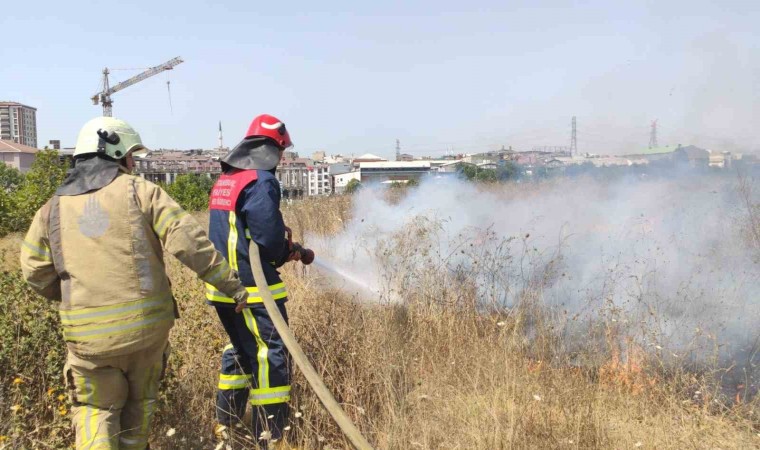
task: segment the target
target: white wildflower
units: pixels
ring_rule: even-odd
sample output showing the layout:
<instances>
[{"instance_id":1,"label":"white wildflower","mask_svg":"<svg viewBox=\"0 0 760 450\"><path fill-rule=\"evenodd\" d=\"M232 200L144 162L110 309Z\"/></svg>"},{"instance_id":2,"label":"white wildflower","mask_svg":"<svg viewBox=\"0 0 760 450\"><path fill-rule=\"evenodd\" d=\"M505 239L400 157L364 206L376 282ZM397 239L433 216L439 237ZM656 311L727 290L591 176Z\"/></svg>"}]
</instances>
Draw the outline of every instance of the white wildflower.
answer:
<instances>
[{"instance_id":1,"label":"white wildflower","mask_svg":"<svg viewBox=\"0 0 760 450\"><path fill-rule=\"evenodd\" d=\"M259 440L267 440L265 441L271 440L272 436L272 433L269 431L262 431L259 437Z\"/></svg>"},{"instance_id":2,"label":"white wildflower","mask_svg":"<svg viewBox=\"0 0 760 450\"><path fill-rule=\"evenodd\" d=\"M273 419L274 417L274 415L269 415L268 414L267 419Z\"/></svg>"},{"instance_id":3,"label":"white wildflower","mask_svg":"<svg viewBox=\"0 0 760 450\"><path fill-rule=\"evenodd\" d=\"M542 399L543 398L539 395L538 394L534 394L533 397L534 400L537 401L541 401Z\"/></svg>"},{"instance_id":4,"label":"white wildflower","mask_svg":"<svg viewBox=\"0 0 760 450\"><path fill-rule=\"evenodd\" d=\"M299 418L303 416L303 414L299 411L294 414L295 419L296 418Z\"/></svg>"},{"instance_id":5,"label":"white wildflower","mask_svg":"<svg viewBox=\"0 0 760 450\"><path fill-rule=\"evenodd\" d=\"M283 430L283 431L287 431L291 430L291 426L287 425L289 426L284 427Z\"/></svg>"},{"instance_id":6,"label":"white wildflower","mask_svg":"<svg viewBox=\"0 0 760 450\"><path fill-rule=\"evenodd\" d=\"M171 428L166 432L166 436L169 437L173 436L176 432L176 430L175 428Z\"/></svg>"},{"instance_id":7,"label":"white wildflower","mask_svg":"<svg viewBox=\"0 0 760 450\"><path fill-rule=\"evenodd\" d=\"M500 321L495 324L500 327L504 327L506 324L506 322L504 321Z\"/></svg>"},{"instance_id":8,"label":"white wildflower","mask_svg":"<svg viewBox=\"0 0 760 450\"><path fill-rule=\"evenodd\" d=\"M638 448L643 446L643 443L639 441L634 444L634 447Z\"/></svg>"}]
</instances>

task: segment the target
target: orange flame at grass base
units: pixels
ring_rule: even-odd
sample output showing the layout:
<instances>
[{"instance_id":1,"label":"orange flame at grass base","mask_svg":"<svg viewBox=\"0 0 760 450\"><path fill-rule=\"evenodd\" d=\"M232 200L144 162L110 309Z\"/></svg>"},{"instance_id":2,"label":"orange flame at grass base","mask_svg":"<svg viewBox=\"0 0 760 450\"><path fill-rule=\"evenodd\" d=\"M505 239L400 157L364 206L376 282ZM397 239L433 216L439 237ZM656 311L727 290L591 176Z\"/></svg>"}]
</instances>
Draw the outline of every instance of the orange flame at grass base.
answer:
<instances>
[{"instance_id":1,"label":"orange flame at grass base","mask_svg":"<svg viewBox=\"0 0 760 450\"><path fill-rule=\"evenodd\" d=\"M612 350L610 360L598 368L598 377L602 385L624 388L635 394L641 393L644 388L648 386L652 386L656 384L656 379L644 373L644 369L646 362L646 353L641 347L634 343L631 338L627 338L625 345L614 343L610 338L609 342Z\"/></svg>"}]
</instances>

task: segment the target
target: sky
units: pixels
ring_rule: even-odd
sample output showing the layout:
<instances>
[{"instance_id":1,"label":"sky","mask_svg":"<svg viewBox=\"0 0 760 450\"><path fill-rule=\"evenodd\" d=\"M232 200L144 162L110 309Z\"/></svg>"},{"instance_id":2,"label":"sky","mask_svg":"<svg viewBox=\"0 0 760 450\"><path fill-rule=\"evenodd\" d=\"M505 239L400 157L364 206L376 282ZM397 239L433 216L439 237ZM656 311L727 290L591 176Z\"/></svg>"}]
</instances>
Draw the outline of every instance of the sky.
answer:
<instances>
[{"instance_id":1,"label":"sky","mask_svg":"<svg viewBox=\"0 0 760 450\"><path fill-rule=\"evenodd\" d=\"M111 85L140 72L145 69L180 55L185 63L113 95L115 116L133 124L149 148L211 148L218 145L218 122L223 122L225 145L236 145L256 114L271 113L284 121L301 156L323 149L329 154L393 156L397 138L403 152L417 156L475 152L512 146L516 150L570 145L571 117L577 116L578 151L609 154L631 153L648 146L651 121L657 120L659 145L695 144L713 150L760 151L760 11L752 1L457 1L443 0L370 2L338 1L305 2L197 1L65 2L42 0L4 5L0 19L3 41L0 47L0 100L17 101L37 108L39 147L56 138L67 148L74 145L80 126L102 112L89 98L99 90L104 66L113 70Z\"/></svg>"}]
</instances>

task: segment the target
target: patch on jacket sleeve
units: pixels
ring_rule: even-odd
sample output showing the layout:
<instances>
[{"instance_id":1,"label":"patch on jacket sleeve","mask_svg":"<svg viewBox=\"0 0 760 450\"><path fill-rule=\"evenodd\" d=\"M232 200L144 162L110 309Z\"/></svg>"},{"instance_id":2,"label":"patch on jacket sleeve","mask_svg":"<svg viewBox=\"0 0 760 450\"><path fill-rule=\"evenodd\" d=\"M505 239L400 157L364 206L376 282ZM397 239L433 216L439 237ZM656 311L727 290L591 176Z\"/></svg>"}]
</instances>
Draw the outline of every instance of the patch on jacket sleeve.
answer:
<instances>
[{"instance_id":1,"label":"patch on jacket sleeve","mask_svg":"<svg viewBox=\"0 0 760 450\"><path fill-rule=\"evenodd\" d=\"M248 184L257 179L257 174L255 170L242 170L226 174L221 175L215 184L212 190L209 202L209 209L234 211L237 199L242 191Z\"/></svg>"}]
</instances>

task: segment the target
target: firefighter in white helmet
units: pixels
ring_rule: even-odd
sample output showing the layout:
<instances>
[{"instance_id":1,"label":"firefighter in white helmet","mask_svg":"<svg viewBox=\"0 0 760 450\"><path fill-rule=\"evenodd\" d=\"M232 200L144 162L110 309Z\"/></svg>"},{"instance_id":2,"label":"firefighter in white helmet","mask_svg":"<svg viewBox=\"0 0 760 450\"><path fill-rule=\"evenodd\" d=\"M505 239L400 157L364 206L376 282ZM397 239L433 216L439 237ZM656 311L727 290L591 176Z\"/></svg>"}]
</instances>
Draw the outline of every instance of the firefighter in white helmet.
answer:
<instances>
[{"instance_id":1,"label":"firefighter in white helmet","mask_svg":"<svg viewBox=\"0 0 760 450\"><path fill-rule=\"evenodd\" d=\"M79 135L74 153L75 168L55 194L36 214L22 245L21 265L25 279L34 290L48 299L60 301L60 317L69 354L63 375L72 395L76 448L143 449L147 447L151 419L156 407L158 386L166 365L169 331L178 315L163 262L163 250L168 251L201 277L238 302L245 302L249 295L226 261L214 248L202 227L158 186L132 174L135 153L145 151L138 133L124 121L109 117L99 117L85 124Z\"/></svg>"}]
</instances>

